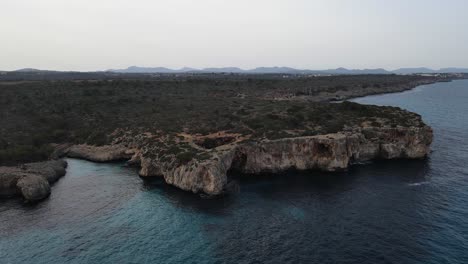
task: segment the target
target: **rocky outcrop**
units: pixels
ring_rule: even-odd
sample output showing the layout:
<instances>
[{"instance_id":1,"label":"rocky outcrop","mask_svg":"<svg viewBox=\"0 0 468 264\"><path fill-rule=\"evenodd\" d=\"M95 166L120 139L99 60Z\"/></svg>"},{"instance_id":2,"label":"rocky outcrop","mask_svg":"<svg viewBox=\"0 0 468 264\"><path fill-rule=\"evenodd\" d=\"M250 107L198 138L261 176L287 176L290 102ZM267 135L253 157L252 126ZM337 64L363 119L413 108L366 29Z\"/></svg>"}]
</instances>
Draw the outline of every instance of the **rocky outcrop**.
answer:
<instances>
[{"instance_id":1,"label":"rocky outcrop","mask_svg":"<svg viewBox=\"0 0 468 264\"><path fill-rule=\"evenodd\" d=\"M86 145L73 145L66 148L62 151L61 156L66 156L72 158L76 158L83 159L96 162L106 162L126 160L130 159L135 152L123 146L119 145L96 146Z\"/></svg>"},{"instance_id":2,"label":"rocky outcrop","mask_svg":"<svg viewBox=\"0 0 468 264\"><path fill-rule=\"evenodd\" d=\"M138 159L142 160L140 164L141 168L139 174L143 177L147 177L162 176L167 183L175 186L183 190L197 193L202 192L208 194L218 194L224 187L227 183L227 177L220 177L220 175L226 175L228 169L230 168L232 160L230 156L234 153L230 151L221 155L221 153L216 154L211 159L203 161L193 160L186 164L181 164L174 166L172 162L162 162L142 157Z\"/></svg>"},{"instance_id":3,"label":"rocky outcrop","mask_svg":"<svg viewBox=\"0 0 468 264\"><path fill-rule=\"evenodd\" d=\"M163 162L159 160L146 157L140 153L135 154L132 161L140 161L140 175L145 177L152 176L163 176L166 182L184 190L196 193L201 192L212 195L221 194L226 187L228 170L233 169L245 174L255 174L269 172L274 173L290 169L307 170L337 171L347 169L351 164L376 159L397 159L401 158L416 159L426 157L429 153L433 135L430 126L419 127L377 128L378 127L357 128L334 134L305 137L288 138L276 140L266 140L255 142L234 144L216 149L210 152L211 157L205 161L193 160L185 164L177 164L172 161Z\"/></svg>"},{"instance_id":4,"label":"rocky outcrop","mask_svg":"<svg viewBox=\"0 0 468 264\"><path fill-rule=\"evenodd\" d=\"M67 167L67 163L62 160L54 160L52 161L25 164L17 167L0 167L0 197L5 197L22 196L26 201L33 202L47 198L50 194L51 190L50 185L66 174L65 168Z\"/></svg>"},{"instance_id":5,"label":"rocky outcrop","mask_svg":"<svg viewBox=\"0 0 468 264\"><path fill-rule=\"evenodd\" d=\"M260 140L228 141L226 145L210 144L210 148L204 148L195 141L186 143L203 149L204 158L198 158L194 157L183 162L177 159L175 154L159 154L157 148L147 148L140 146L135 146L128 148L121 145L114 145L98 147L86 145L80 145L70 146L63 151L65 156L100 162L127 160L129 165L140 165L140 170L139 174L143 177L162 176L167 183L186 191L216 195L223 193L228 183L227 174L229 170L235 170L245 174L276 173L290 169L305 170L339 171L346 170L351 164L377 159L397 159L401 158L416 159L426 157L430 151L430 146L433 137L431 128L427 126L393 127L386 126L363 126L349 128L339 133L314 136L286 138L275 140Z\"/></svg>"},{"instance_id":6,"label":"rocky outcrop","mask_svg":"<svg viewBox=\"0 0 468 264\"><path fill-rule=\"evenodd\" d=\"M51 189L49 183L45 178L39 175L31 174L20 178L17 183L16 186L18 190L26 201L38 201L43 199L49 196L51 192Z\"/></svg>"},{"instance_id":7,"label":"rocky outcrop","mask_svg":"<svg viewBox=\"0 0 468 264\"><path fill-rule=\"evenodd\" d=\"M238 169L245 173L277 172L292 168L302 170L315 169L329 171L346 170L350 164L375 159L389 159L408 158L413 159L426 157L429 153L432 140L432 130L428 127L421 128L368 128L342 133L309 137L303 137L268 141L239 146L237 151L245 157Z\"/></svg>"},{"instance_id":8,"label":"rocky outcrop","mask_svg":"<svg viewBox=\"0 0 468 264\"><path fill-rule=\"evenodd\" d=\"M66 174L67 162L63 160L53 160L53 161L24 164L21 168L29 173L39 175L43 177L50 183L54 183Z\"/></svg>"}]
</instances>

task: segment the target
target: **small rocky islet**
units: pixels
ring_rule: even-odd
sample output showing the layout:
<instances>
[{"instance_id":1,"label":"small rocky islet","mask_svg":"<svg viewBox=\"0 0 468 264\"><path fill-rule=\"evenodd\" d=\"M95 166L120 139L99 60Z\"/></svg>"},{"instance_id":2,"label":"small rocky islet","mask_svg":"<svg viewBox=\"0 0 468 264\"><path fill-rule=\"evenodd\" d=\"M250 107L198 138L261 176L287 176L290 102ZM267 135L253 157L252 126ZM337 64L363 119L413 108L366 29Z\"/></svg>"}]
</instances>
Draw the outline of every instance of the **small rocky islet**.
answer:
<instances>
[{"instance_id":1,"label":"small rocky islet","mask_svg":"<svg viewBox=\"0 0 468 264\"><path fill-rule=\"evenodd\" d=\"M98 162L127 161L128 165L137 166L141 177L163 177L166 183L190 192L217 195L225 193L228 186L228 172L232 170L245 174L275 173L290 169L334 171L344 170L354 163L379 159L419 159L429 156L433 135L432 129L425 124L419 115L394 107L367 106L349 102L339 103L327 103L332 98L354 97L350 93L351 87L333 85L324 87L317 94L305 95L296 91L306 90L295 81L290 84L279 79L272 89L264 88L265 81L256 79L257 86L276 96L260 96L258 92L232 88L237 83L232 80L187 80L183 83L179 80L163 81L143 81L49 82L29 82L12 85L3 85L1 90L8 105L0 109L7 120L22 120L16 124L20 129L16 135L8 135L3 129L5 154L9 150L12 155L0 159L5 166L0 167L0 195L4 197L21 196L27 201L39 201L49 196L51 184L65 174L66 162L59 160L64 157L78 158ZM395 91L441 80L433 78L414 77L410 80L395 79L393 84L387 77L361 76L361 83L371 78L383 83L373 85L369 93L388 92ZM45 162L23 163L21 153L14 152L15 148L24 147L21 142L28 136L45 133L49 129L48 134L30 143L42 152L33 159L53 159ZM361 84L354 79L358 96L369 84ZM20 99L25 99L32 104L20 105ZM347 82L346 78L335 77L340 82ZM17 93L9 91L13 86Z\"/></svg>"}]
</instances>

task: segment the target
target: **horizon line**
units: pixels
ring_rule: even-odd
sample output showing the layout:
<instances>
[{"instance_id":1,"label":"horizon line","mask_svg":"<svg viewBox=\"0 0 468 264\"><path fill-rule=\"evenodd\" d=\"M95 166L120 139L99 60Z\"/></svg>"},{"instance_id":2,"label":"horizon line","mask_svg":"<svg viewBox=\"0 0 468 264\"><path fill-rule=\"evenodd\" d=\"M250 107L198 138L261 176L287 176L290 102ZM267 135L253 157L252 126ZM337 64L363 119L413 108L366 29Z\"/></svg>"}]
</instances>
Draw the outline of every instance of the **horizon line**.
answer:
<instances>
[{"instance_id":1,"label":"horizon line","mask_svg":"<svg viewBox=\"0 0 468 264\"><path fill-rule=\"evenodd\" d=\"M263 69L285 69L297 71L334 71L338 70L357 71L371 71L380 70L389 72L393 72L401 70L414 70L421 69L433 71L435 72L443 70L452 69L460 69L468 71L468 67L453 67L453 66L437 68L426 67L422 66L418 67L403 67L390 69L381 67L375 68L351 68L343 67L318 69L302 68L298 68L287 66L260 66L252 68L244 68L236 66L228 66L208 67L198 68L186 66L182 67L178 67L154 66L140 66L132 65L125 68L114 68L102 70L70 70L48 69L44 69L32 67L28 67L11 70L0 70L0 72L35 71L64 72L79 72L83 73L102 72L116 72L120 71L131 70L132 68L154 70L159 69L163 70L180 71L190 72L195 71L218 70L226 69L230 69L244 71L251 71Z\"/></svg>"}]
</instances>

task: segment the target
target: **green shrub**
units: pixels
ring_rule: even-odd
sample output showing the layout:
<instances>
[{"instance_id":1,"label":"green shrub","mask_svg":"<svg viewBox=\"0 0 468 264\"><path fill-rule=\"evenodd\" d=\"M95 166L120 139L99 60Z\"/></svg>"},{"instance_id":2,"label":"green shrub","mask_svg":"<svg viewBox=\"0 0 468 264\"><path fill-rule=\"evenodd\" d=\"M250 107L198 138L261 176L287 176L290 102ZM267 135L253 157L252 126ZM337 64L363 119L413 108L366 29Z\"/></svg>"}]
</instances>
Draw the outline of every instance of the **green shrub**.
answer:
<instances>
[{"instance_id":1,"label":"green shrub","mask_svg":"<svg viewBox=\"0 0 468 264\"><path fill-rule=\"evenodd\" d=\"M186 151L188 152L183 152L176 155L176 158L180 163L185 164L186 164L192 160L193 160L194 156L194 153L190 152Z\"/></svg>"},{"instance_id":2,"label":"green shrub","mask_svg":"<svg viewBox=\"0 0 468 264\"><path fill-rule=\"evenodd\" d=\"M18 146L13 146L0 150L0 165L15 165L19 163L28 162L32 162L45 160L49 158L53 151L53 148L47 145L45 145L38 147L33 146L29 145L16 145Z\"/></svg>"}]
</instances>

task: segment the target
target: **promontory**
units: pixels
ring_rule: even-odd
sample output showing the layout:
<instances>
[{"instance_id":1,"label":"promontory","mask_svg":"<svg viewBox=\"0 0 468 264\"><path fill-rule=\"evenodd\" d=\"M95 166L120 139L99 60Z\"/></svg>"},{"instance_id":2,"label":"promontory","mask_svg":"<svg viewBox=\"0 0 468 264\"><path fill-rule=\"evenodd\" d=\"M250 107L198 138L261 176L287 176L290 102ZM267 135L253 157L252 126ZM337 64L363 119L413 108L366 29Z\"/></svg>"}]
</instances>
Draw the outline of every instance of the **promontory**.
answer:
<instances>
[{"instance_id":1,"label":"promontory","mask_svg":"<svg viewBox=\"0 0 468 264\"><path fill-rule=\"evenodd\" d=\"M49 185L63 175L66 164L62 162L34 163L66 157L79 158L97 162L126 161L128 165L137 166L141 177L161 177L169 184L190 192L217 195L224 193L229 181L229 170L248 175L278 172L291 169L335 171L344 170L354 163L379 159L419 159L428 157L433 136L431 128L426 125L418 114L392 107L371 106L348 102L334 103L329 102L365 95L407 90L419 85L448 80L438 77L383 75L341 76L307 76L233 75L215 74L188 76L122 76L84 80L45 80L0 82L0 172L0 186L10 186L0 189L0 196L14 196L20 194L27 200L38 200L46 197L50 191ZM34 169L49 166L56 169Z\"/></svg>"}]
</instances>

